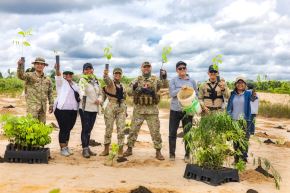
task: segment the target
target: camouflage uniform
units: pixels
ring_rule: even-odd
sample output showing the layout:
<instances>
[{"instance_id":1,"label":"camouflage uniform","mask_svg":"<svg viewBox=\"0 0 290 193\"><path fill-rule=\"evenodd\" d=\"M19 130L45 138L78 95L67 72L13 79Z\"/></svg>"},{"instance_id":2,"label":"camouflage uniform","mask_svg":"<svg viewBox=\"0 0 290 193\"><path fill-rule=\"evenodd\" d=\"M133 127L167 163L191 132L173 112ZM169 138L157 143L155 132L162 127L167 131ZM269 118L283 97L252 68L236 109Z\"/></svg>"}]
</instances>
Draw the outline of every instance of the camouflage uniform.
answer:
<instances>
[{"instance_id":1,"label":"camouflage uniform","mask_svg":"<svg viewBox=\"0 0 290 193\"><path fill-rule=\"evenodd\" d=\"M117 91L116 87L117 87L115 80L112 80L109 76L105 76L104 78L105 84L106 82L106 87L104 87L104 91L109 101L106 107L104 112L104 116L106 128L104 139L104 144L106 145L111 143L111 139L113 130L114 121L116 120L117 131L118 145L123 147L124 143L124 131L125 127L126 115L127 108L125 103L126 94L124 86L120 82L120 87L118 87L123 89L123 93L122 100L121 98L119 102L117 98L116 97Z\"/></svg>"},{"instance_id":2,"label":"camouflage uniform","mask_svg":"<svg viewBox=\"0 0 290 193\"><path fill-rule=\"evenodd\" d=\"M25 81L26 88L26 91L27 113L31 115L39 120L44 123L46 122L47 99L48 100L50 107L51 109L53 105L52 87L52 83L50 79L51 78L49 78L43 74L39 77L36 72L24 72L24 65L19 65L17 69L17 75L20 79Z\"/></svg>"},{"instance_id":3,"label":"camouflage uniform","mask_svg":"<svg viewBox=\"0 0 290 193\"><path fill-rule=\"evenodd\" d=\"M160 80L155 76L151 76L147 77L143 76L139 76L138 78L131 83L129 89L128 94L133 96L134 107L133 108L133 115L131 123L132 123L131 128L128 139L128 147L132 148L137 139L139 131L145 119L146 120L149 128L152 140L154 144L154 148L158 150L162 149L162 141L160 131L160 121L158 116L159 112L158 108L158 104L160 100L160 87L168 87L168 80ZM144 84L148 84L148 89L152 93L146 93L142 91ZM135 85L138 87L134 88L134 86Z\"/></svg>"},{"instance_id":4,"label":"camouflage uniform","mask_svg":"<svg viewBox=\"0 0 290 193\"><path fill-rule=\"evenodd\" d=\"M203 109L206 107L211 111L221 110L226 99L227 100L229 98L230 92L225 82L225 89L223 90L222 91L219 85L218 86L219 82L213 82L213 83L208 80L200 86L198 96L202 109Z\"/></svg>"}]
</instances>

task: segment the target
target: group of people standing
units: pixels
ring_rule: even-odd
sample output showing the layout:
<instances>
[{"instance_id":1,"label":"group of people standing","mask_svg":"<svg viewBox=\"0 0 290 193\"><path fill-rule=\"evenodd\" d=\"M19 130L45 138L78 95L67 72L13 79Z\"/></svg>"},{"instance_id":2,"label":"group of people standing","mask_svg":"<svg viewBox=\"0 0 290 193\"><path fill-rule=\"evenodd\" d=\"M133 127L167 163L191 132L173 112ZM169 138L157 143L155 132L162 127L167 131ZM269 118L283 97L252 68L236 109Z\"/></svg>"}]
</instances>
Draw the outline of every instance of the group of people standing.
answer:
<instances>
[{"instance_id":1,"label":"group of people standing","mask_svg":"<svg viewBox=\"0 0 290 193\"><path fill-rule=\"evenodd\" d=\"M104 116L106 128L104 138L104 149L99 156L105 156L109 155L111 140L114 124L116 122L117 129L118 147L119 145L118 157L127 157L133 154L133 148L138 136L142 124L146 120L156 152L156 159L161 160L165 159L161 152L162 146L162 140L160 132L160 125L158 105L160 101L161 89L169 87L169 92L171 99L169 125L169 160L175 160L176 142L177 131L181 121L184 131L184 135L188 132L192 125L193 116L184 114L177 98L177 93L182 89L189 87L194 89L201 105L202 111L202 115L217 111L227 110L235 121L242 117L247 121L248 125L246 133L248 139L250 135L249 129L253 122L253 116L251 113L251 102L258 100L254 92L247 90L247 83L244 77L237 77L235 83L235 89L231 93L224 79L219 80L218 71L210 66L208 72L209 80L198 87L195 80L190 77L187 72L187 64L180 60L176 65L177 76L169 81L167 79L167 71L161 70L160 77L151 74L152 70L152 65L148 62L142 63L141 68L142 75L138 76L127 88L121 82L123 73L121 68L114 68L112 79L109 75L109 70L105 69L103 75L105 85L102 89L97 77L94 74L94 69L92 64L86 62L83 66L83 72L78 84L72 80L74 74L72 69L67 68L61 73L59 64L55 65L56 77L55 75L57 97L55 101L53 99L53 88L51 80L44 73L44 67L47 66L43 58L37 57L33 63L34 67L34 71L24 72L24 65L25 61L21 59L18 62L17 74L19 78L25 81L25 90L27 106L27 113L31 114L36 118L45 123L45 117L48 100L50 113L54 112L57 121L60 129L59 134L60 153L64 156L70 156L73 152L68 146L71 131L76 122L78 112L82 123L81 139L83 151L82 152L83 157L87 158L98 155L89 148L90 136L101 107L106 99L108 101L104 110ZM133 114L131 122L131 126L127 140L127 150L123 152L125 136L124 132L127 113L126 99L127 95L133 97ZM189 151L185 142L185 154L184 159L186 163L189 159ZM242 159L246 160L247 152L244 152Z\"/></svg>"}]
</instances>

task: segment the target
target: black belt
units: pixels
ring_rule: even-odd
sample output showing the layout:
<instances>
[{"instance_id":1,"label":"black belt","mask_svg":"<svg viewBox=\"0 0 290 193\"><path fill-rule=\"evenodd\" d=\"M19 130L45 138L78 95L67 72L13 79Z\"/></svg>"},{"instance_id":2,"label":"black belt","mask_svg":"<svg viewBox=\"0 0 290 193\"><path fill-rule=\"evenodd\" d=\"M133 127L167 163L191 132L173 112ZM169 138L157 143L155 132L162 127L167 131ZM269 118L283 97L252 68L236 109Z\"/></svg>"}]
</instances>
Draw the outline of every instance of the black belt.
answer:
<instances>
[{"instance_id":1,"label":"black belt","mask_svg":"<svg viewBox=\"0 0 290 193\"><path fill-rule=\"evenodd\" d=\"M215 110L221 110L223 108L219 107L207 107L208 109L212 111Z\"/></svg>"}]
</instances>

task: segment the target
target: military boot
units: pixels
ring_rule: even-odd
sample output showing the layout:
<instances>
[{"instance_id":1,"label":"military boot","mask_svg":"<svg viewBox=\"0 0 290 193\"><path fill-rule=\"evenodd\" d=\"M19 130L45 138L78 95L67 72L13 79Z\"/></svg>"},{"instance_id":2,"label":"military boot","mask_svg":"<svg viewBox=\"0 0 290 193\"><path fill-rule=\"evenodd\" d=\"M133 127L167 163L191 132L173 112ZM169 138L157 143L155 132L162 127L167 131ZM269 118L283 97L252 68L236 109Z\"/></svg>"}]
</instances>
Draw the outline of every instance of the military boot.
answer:
<instances>
[{"instance_id":1,"label":"military boot","mask_svg":"<svg viewBox=\"0 0 290 193\"><path fill-rule=\"evenodd\" d=\"M123 146L120 146L118 152L118 157L123 157Z\"/></svg>"},{"instance_id":2,"label":"military boot","mask_svg":"<svg viewBox=\"0 0 290 193\"><path fill-rule=\"evenodd\" d=\"M126 151L124 152L123 156L126 157L133 155L132 154L132 147L128 147Z\"/></svg>"},{"instance_id":3,"label":"military boot","mask_svg":"<svg viewBox=\"0 0 290 193\"><path fill-rule=\"evenodd\" d=\"M163 155L162 154L160 149L156 149L156 159L160 160L164 160L165 159Z\"/></svg>"},{"instance_id":4,"label":"military boot","mask_svg":"<svg viewBox=\"0 0 290 193\"><path fill-rule=\"evenodd\" d=\"M109 154L109 148L110 144L105 144L105 146L103 152L99 155L102 156L108 156Z\"/></svg>"}]
</instances>

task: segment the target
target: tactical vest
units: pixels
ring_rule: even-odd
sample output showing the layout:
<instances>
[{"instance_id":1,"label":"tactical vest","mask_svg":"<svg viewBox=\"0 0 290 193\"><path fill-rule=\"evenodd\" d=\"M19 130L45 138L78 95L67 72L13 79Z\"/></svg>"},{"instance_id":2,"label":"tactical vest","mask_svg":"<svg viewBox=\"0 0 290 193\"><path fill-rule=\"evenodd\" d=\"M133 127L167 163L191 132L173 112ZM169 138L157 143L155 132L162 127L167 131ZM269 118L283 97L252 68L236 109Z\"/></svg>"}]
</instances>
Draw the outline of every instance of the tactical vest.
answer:
<instances>
[{"instance_id":1,"label":"tactical vest","mask_svg":"<svg viewBox=\"0 0 290 193\"><path fill-rule=\"evenodd\" d=\"M114 82L114 85L116 89L116 93L114 94L112 94L106 91L106 86L103 87L103 92L107 95L111 97L113 97L117 99L117 101L119 104L120 105L122 101L123 100L125 99L124 94L124 90L122 84L120 84L120 87L117 86L115 82L116 81L112 81Z\"/></svg>"},{"instance_id":2,"label":"tactical vest","mask_svg":"<svg viewBox=\"0 0 290 193\"><path fill-rule=\"evenodd\" d=\"M207 91L209 94L209 96L204 96L204 99L211 99L213 104L214 104L214 101L219 98L223 100L224 102L224 98L223 95L218 95L216 89L218 85L218 81L217 84L216 82L213 88L211 85L211 83L207 83L207 84L209 88L208 87Z\"/></svg>"},{"instance_id":3,"label":"tactical vest","mask_svg":"<svg viewBox=\"0 0 290 193\"><path fill-rule=\"evenodd\" d=\"M145 76L139 76L137 79L138 87L144 87L144 84L148 84L148 90L149 88L152 92L153 91L151 95L150 94L142 93L143 92L136 93L134 94L133 99L134 104L141 105L154 105L158 104L160 100L160 96L158 92L160 89L158 84L158 80L156 76L151 76L148 78L143 77Z\"/></svg>"}]
</instances>

